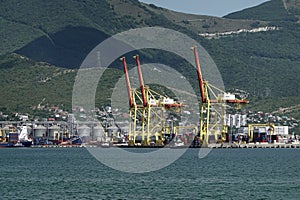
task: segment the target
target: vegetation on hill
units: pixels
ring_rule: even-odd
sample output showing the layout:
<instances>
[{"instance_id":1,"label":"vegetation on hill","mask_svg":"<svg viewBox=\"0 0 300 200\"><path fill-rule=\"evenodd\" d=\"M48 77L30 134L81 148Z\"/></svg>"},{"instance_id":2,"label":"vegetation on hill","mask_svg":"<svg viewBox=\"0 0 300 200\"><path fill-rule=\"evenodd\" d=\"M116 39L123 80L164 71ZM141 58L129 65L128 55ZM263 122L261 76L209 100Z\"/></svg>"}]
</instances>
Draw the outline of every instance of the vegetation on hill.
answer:
<instances>
[{"instance_id":1,"label":"vegetation on hill","mask_svg":"<svg viewBox=\"0 0 300 200\"><path fill-rule=\"evenodd\" d=\"M88 0L84 1L72 0L53 0L49 1L31 0L27 1L13 0L7 1L0 1L0 41L2 45L0 49L0 54L1 54L13 51L22 47L33 40L43 36L48 37L51 41L51 34L64 30L67 27L88 27L100 30L107 34L114 34L137 26L131 17L117 15L114 11L113 6L106 0Z\"/></svg>"},{"instance_id":2,"label":"vegetation on hill","mask_svg":"<svg viewBox=\"0 0 300 200\"><path fill-rule=\"evenodd\" d=\"M68 69L57 67L41 62L37 62L22 56L15 54L8 54L0 57L1 84L0 91L0 111L1 111L7 114L12 112L31 113L33 114L39 112L37 108L39 104L47 109L56 106L67 111L71 112L72 95L73 87L77 71L76 69ZM108 88L112 88L122 73L120 70L112 69L107 69L99 82L95 99L98 107L105 105L109 105L109 97L112 91Z\"/></svg>"},{"instance_id":3,"label":"vegetation on hill","mask_svg":"<svg viewBox=\"0 0 300 200\"><path fill-rule=\"evenodd\" d=\"M226 86L231 87L238 87L246 90L255 96L268 97L282 97L295 96L299 95L300 84L298 80L300 80L300 49L298 45L294 45L300 43L300 39L296 33L300 31L300 27L293 31L285 29L273 32L250 34L243 34L239 36L223 38L218 40L212 40L213 47L218 47L213 54L214 59L218 66L223 66L219 68L223 77Z\"/></svg>"},{"instance_id":4,"label":"vegetation on hill","mask_svg":"<svg viewBox=\"0 0 300 200\"><path fill-rule=\"evenodd\" d=\"M136 0L89 0L83 1L71 0L60 0L46 1L30 0L25 2L18 0L0 1L0 56L0 72L2 76L0 92L0 111L28 111L45 98L45 104L52 105L64 105L69 111L71 104L72 88L78 67L86 55L96 45L111 35L132 28L151 26L160 26L180 31L192 37L202 44L214 59L223 77L225 85L228 90L236 88L243 89L250 93L251 101L250 108L267 111L284 106L286 101L291 104L298 104L300 89L300 46L300 27L298 22L300 5L294 0L272 0L261 5L228 15L224 18L193 15L174 12L151 5L142 4ZM192 85L197 88L196 73L183 61L171 54L149 50L140 52L144 63L151 62L159 62L173 67L188 78ZM119 64L113 63L114 68L107 71L99 87L96 97L98 106L109 104L108 100L110 89L121 74ZM264 26L276 26L277 30L264 32L232 34L216 39L209 39L199 36L199 33L215 33L255 28Z\"/></svg>"},{"instance_id":5,"label":"vegetation on hill","mask_svg":"<svg viewBox=\"0 0 300 200\"><path fill-rule=\"evenodd\" d=\"M285 4L286 9L287 7L288 12L293 14L297 16L298 18L300 15L300 2L297 0L285 0L284 2Z\"/></svg>"},{"instance_id":6,"label":"vegetation on hill","mask_svg":"<svg viewBox=\"0 0 300 200\"><path fill-rule=\"evenodd\" d=\"M110 36L106 34L93 28L79 27L68 27L63 30L49 35L50 36L43 36L31 42L22 48L16 51L16 53L27 56L37 61L42 61L50 63L56 66L67 68L79 68L82 62L88 53L96 46Z\"/></svg>"},{"instance_id":7,"label":"vegetation on hill","mask_svg":"<svg viewBox=\"0 0 300 200\"><path fill-rule=\"evenodd\" d=\"M298 18L293 15L294 14L289 13L286 7L285 2L286 1L280 0L272 0L255 7L250 8L240 11L232 13L226 16L225 17L225 18L236 19L250 19L254 20L273 21L298 21Z\"/></svg>"}]
</instances>

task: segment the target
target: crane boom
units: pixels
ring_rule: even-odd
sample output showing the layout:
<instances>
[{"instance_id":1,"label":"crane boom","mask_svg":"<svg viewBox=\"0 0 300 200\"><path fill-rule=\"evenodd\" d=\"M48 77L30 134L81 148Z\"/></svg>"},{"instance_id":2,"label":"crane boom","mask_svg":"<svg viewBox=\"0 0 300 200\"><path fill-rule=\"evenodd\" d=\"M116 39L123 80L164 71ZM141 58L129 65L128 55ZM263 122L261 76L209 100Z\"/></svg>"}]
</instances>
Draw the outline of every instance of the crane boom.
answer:
<instances>
[{"instance_id":1,"label":"crane boom","mask_svg":"<svg viewBox=\"0 0 300 200\"><path fill-rule=\"evenodd\" d=\"M195 46L193 47L192 48L194 52L195 61L197 69L197 72L199 85L201 96L202 103L205 103L207 100L205 96L205 93L203 83L203 79L202 77L200 63L199 58L197 50L197 49Z\"/></svg>"},{"instance_id":2,"label":"crane boom","mask_svg":"<svg viewBox=\"0 0 300 200\"><path fill-rule=\"evenodd\" d=\"M227 103L238 104L246 104L250 102L247 100L241 99L243 100L236 99L234 100L226 100Z\"/></svg>"},{"instance_id":3,"label":"crane boom","mask_svg":"<svg viewBox=\"0 0 300 200\"><path fill-rule=\"evenodd\" d=\"M138 70L139 78L140 86L142 95L143 105L145 107L146 107L148 103L146 97L145 91L145 87L144 85L142 73L140 64L139 57L137 54L135 57L134 55L134 59L135 59Z\"/></svg>"},{"instance_id":4,"label":"crane boom","mask_svg":"<svg viewBox=\"0 0 300 200\"><path fill-rule=\"evenodd\" d=\"M124 74L125 74L126 84L127 90L129 101L130 108L134 107L133 106L133 101L131 93L131 88L128 72L127 65L125 57L122 57L121 60L123 64Z\"/></svg>"}]
</instances>

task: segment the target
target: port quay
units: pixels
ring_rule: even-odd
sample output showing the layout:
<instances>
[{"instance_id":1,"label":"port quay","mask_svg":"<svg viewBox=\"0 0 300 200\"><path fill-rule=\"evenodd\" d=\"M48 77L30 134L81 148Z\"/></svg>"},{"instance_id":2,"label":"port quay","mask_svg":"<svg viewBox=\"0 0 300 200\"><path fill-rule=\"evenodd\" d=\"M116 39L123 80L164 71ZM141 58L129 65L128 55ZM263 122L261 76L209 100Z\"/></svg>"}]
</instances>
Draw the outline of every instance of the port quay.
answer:
<instances>
[{"instance_id":1,"label":"port quay","mask_svg":"<svg viewBox=\"0 0 300 200\"><path fill-rule=\"evenodd\" d=\"M59 147L63 146L74 147L83 146L108 147L158 148L162 147L183 148L196 148L204 147L211 148L300 148L299 137L290 127L298 126L298 120L285 118L287 123L279 123L283 118L265 113L253 113L240 112L241 108L249 103L247 91L236 90L229 93L211 84L202 77L199 57L197 47L192 47L201 97L200 101L201 105L199 111L193 108L199 104L198 100L191 98L189 102L168 96L155 90L144 82L139 55L133 57L136 64L140 90L131 87L126 58L122 56L121 60L123 67L128 98L129 110L119 111L118 115L122 116L116 121L117 112L113 115L112 110L119 109L116 105L114 109L110 106L105 107L103 116L97 115L101 120L97 121L91 110L78 107L79 113L75 114L68 114L66 121L58 121L46 119L42 121L0 121L0 147L30 146L35 147ZM230 108L231 114L226 114L225 108Z\"/></svg>"},{"instance_id":2,"label":"port quay","mask_svg":"<svg viewBox=\"0 0 300 200\"><path fill-rule=\"evenodd\" d=\"M78 147L119 147L150 148L170 147L173 148L198 148L202 147L215 148L300 148L300 145L298 137L291 141L285 140L278 140L278 138L272 141L246 142L242 140L232 140L220 143L214 142L208 144L204 146L200 144L196 145L194 140L186 141L183 136L179 136L184 142L180 145L176 145L176 141L172 141L159 146L155 145L145 146L138 144L132 146L128 145L128 136L126 131L123 131L117 127L105 129L97 121L79 122L53 121L37 121L31 122L25 121L0 121L0 139L4 142L6 136L13 132L19 133L18 128L26 124L28 131L28 137L32 139L32 143L31 148L64 148L69 147L73 148ZM78 143L73 143L70 141L74 141L74 138L79 138L82 140ZM191 138L195 138L195 134L189 137ZM176 138L172 139L176 140Z\"/></svg>"}]
</instances>

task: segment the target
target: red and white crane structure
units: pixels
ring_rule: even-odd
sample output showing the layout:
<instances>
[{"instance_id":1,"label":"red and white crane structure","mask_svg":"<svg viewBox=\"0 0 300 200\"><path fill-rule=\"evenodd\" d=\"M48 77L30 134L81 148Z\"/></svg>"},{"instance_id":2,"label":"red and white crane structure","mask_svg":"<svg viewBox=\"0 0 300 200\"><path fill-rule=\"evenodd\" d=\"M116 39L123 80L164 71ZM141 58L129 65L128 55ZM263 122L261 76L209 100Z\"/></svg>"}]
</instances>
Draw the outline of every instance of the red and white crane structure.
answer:
<instances>
[{"instance_id":1,"label":"red and white crane structure","mask_svg":"<svg viewBox=\"0 0 300 200\"><path fill-rule=\"evenodd\" d=\"M138 142L135 141L141 142L141 145L149 146L153 141L155 144L160 146L164 140L164 135L168 129L165 122L166 118L166 110L173 108L181 108L183 104L175 102L175 101L152 90L151 90L149 86L145 86L144 83L139 56L134 56L139 78L140 89L140 93L138 90L131 88L127 66L125 57L121 58L123 66L126 82L127 91L129 100L130 113L129 138L130 144L134 145Z\"/></svg>"},{"instance_id":2,"label":"red and white crane structure","mask_svg":"<svg viewBox=\"0 0 300 200\"><path fill-rule=\"evenodd\" d=\"M218 88L214 86L209 84L209 82L204 80L201 72L201 68L197 49L196 47L192 47L194 54L196 66L201 98L200 121L200 139L203 144L207 144L211 141L218 142L221 138L224 142L224 135L227 133L228 129L225 122L225 116L226 104L240 105L249 103L249 101L244 99L238 99L233 95L225 92ZM216 95L215 91L220 92ZM214 99L210 98L214 97ZM211 112L215 112L212 114Z\"/></svg>"}]
</instances>

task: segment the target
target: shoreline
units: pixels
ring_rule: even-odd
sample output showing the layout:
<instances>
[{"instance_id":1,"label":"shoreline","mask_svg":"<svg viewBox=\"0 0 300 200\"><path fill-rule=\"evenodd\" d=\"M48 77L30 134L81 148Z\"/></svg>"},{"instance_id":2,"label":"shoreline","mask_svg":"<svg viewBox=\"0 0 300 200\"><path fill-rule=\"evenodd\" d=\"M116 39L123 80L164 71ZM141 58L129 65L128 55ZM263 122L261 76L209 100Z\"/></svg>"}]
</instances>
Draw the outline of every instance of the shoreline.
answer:
<instances>
[{"instance_id":1,"label":"shoreline","mask_svg":"<svg viewBox=\"0 0 300 200\"><path fill-rule=\"evenodd\" d=\"M26 147L29 148L86 148L84 147L93 148L133 148L150 149L167 148L173 149L192 148L200 148L221 149L235 149L240 148L238 149L249 148L253 148L251 149L258 148L271 148L288 149L293 148L300 149L300 144L258 144L250 143L248 144L211 144L204 146L181 146L177 147L173 146L117 146L103 147L96 145L87 145L89 144L81 145L33 145L30 147Z\"/></svg>"}]
</instances>

